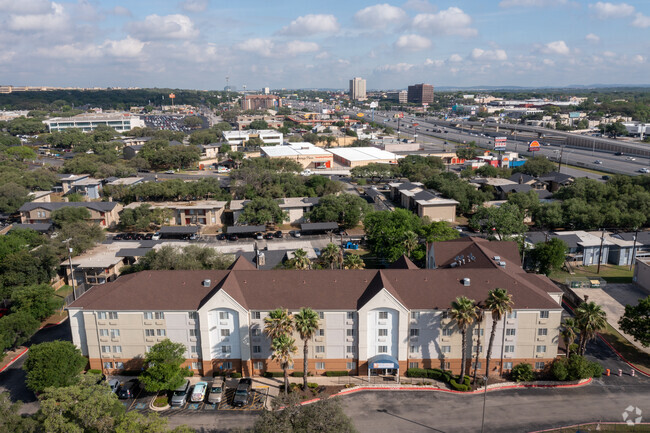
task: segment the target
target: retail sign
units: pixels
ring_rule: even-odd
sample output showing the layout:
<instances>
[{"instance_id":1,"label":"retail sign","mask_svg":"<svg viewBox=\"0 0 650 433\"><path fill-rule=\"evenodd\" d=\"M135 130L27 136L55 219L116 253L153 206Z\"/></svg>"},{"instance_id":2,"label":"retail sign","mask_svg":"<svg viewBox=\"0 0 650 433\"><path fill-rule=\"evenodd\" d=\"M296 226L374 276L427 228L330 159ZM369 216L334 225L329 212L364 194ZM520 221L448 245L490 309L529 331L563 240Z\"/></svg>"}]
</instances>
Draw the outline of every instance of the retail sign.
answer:
<instances>
[{"instance_id":1,"label":"retail sign","mask_svg":"<svg viewBox=\"0 0 650 433\"><path fill-rule=\"evenodd\" d=\"M495 137L494 148L495 151L501 151L506 150L507 138L508 137Z\"/></svg>"},{"instance_id":2,"label":"retail sign","mask_svg":"<svg viewBox=\"0 0 650 433\"><path fill-rule=\"evenodd\" d=\"M393 363L373 363L372 366L373 369L391 369L395 367Z\"/></svg>"},{"instance_id":3,"label":"retail sign","mask_svg":"<svg viewBox=\"0 0 650 433\"><path fill-rule=\"evenodd\" d=\"M537 141L532 141L529 145L528 150L529 152L538 151L540 150L540 143Z\"/></svg>"}]
</instances>

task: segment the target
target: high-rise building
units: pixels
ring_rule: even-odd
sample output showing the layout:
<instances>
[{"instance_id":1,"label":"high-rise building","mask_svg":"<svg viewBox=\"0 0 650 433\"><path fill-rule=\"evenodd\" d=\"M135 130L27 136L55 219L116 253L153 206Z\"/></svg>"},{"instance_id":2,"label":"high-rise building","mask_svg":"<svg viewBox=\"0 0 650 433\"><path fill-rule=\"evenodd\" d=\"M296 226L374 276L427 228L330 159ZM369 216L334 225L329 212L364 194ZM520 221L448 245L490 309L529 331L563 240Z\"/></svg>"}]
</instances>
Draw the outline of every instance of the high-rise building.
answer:
<instances>
[{"instance_id":1,"label":"high-rise building","mask_svg":"<svg viewBox=\"0 0 650 433\"><path fill-rule=\"evenodd\" d=\"M270 88L268 87L264 87L263 90L263 94L265 95L269 95L270 93Z\"/></svg>"},{"instance_id":2,"label":"high-rise building","mask_svg":"<svg viewBox=\"0 0 650 433\"><path fill-rule=\"evenodd\" d=\"M244 110L272 109L276 109L282 106L280 98L276 95L245 95L241 100L241 108Z\"/></svg>"},{"instance_id":3,"label":"high-rise building","mask_svg":"<svg viewBox=\"0 0 650 433\"><path fill-rule=\"evenodd\" d=\"M434 87L429 84L418 84L414 85L408 86L408 103L425 104L432 104L434 100Z\"/></svg>"},{"instance_id":4,"label":"high-rise building","mask_svg":"<svg viewBox=\"0 0 650 433\"><path fill-rule=\"evenodd\" d=\"M350 82L350 100L366 100L366 80L359 77L354 77Z\"/></svg>"}]
</instances>

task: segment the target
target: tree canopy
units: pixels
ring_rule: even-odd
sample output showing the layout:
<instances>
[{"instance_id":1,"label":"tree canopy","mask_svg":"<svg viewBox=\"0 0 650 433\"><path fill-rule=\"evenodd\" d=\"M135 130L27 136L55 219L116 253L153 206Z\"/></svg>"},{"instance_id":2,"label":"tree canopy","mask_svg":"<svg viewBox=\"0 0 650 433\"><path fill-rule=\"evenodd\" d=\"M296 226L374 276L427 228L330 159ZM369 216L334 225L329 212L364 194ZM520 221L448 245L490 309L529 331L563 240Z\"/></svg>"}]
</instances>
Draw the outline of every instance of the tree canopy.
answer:
<instances>
[{"instance_id":1,"label":"tree canopy","mask_svg":"<svg viewBox=\"0 0 650 433\"><path fill-rule=\"evenodd\" d=\"M632 337L645 347L650 347L650 296L640 300L636 306L632 305L626 305L624 314L619 320L619 325L624 332Z\"/></svg>"},{"instance_id":2,"label":"tree canopy","mask_svg":"<svg viewBox=\"0 0 650 433\"><path fill-rule=\"evenodd\" d=\"M189 270L212 269L226 269L233 263L233 256L224 254L213 248L196 245L192 245L181 248L178 248L171 245L165 245L158 249L152 249L134 265L123 268L122 274L147 270Z\"/></svg>"},{"instance_id":3,"label":"tree canopy","mask_svg":"<svg viewBox=\"0 0 650 433\"><path fill-rule=\"evenodd\" d=\"M552 238L547 242L541 242L536 244L531 256L539 272L548 276L554 271L561 269L566 259L566 255L568 248L567 244L562 240L558 238Z\"/></svg>"},{"instance_id":4,"label":"tree canopy","mask_svg":"<svg viewBox=\"0 0 650 433\"><path fill-rule=\"evenodd\" d=\"M351 228L356 226L372 208L365 200L358 196L347 194L342 194L338 195L330 194L321 198L319 202L306 217L312 222L337 222L347 228Z\"/></svg>"},{"instance_id":5,"label":"tree canopy","mask_svg":"<svg viewBox=\"0 0 650 433\"><path fill-rule=\"evenodd\" d=\"M27 385L33 392L42 392L49 387L64 387L72 385L78 382L78 377L88 362L79 349L73 343L66 341L53 341L34 345L30 349L27 359L23 367L27 374Z\"/></svg>"},{"instance_id":6,"label":"tree canopy","mask_svg":"<svg viewBox=\"0 0 650 433\"><path fill-rule=\"evenodd\" d=\"M288 219L288 213L282 210L276 200L262 197L255 197L250 202L246 203L238 219L239 222L246 224L251 224L256 225L270 223L275 223L280 224Z\"/></svg>"},{"instance_id":7,"label":"tree canopy","mask_svg":"<svg viewBox=\"0 0 650 433\"><path fill-rule=\"evenodd\" d=\"M187 349L182 343L175 343L167 338L151 347L147 353L144 361L145 371L140 375L140 379L147 391L154 392L176 389L182 384L187 370L180 367L185 360L184 354Z\"/></svg>"}]
</instances>

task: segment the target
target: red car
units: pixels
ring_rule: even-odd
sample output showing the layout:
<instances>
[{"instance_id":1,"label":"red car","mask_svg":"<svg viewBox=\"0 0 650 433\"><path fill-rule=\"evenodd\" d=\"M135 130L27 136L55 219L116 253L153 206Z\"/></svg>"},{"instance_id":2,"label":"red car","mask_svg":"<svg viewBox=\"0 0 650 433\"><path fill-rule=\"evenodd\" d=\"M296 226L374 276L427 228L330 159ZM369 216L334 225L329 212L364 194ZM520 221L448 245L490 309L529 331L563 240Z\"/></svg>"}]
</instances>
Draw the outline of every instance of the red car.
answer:
<instances>
[{"instance_id":1,"label":"red car","mask_svg":"<svg viewBox=\"0 0 650 433\"><path fill-rule=\"evenodd\" d=\"M7 314L8 314L9 310L6 308L0 308L0 318Z\"/></svg>"}]
</instances>

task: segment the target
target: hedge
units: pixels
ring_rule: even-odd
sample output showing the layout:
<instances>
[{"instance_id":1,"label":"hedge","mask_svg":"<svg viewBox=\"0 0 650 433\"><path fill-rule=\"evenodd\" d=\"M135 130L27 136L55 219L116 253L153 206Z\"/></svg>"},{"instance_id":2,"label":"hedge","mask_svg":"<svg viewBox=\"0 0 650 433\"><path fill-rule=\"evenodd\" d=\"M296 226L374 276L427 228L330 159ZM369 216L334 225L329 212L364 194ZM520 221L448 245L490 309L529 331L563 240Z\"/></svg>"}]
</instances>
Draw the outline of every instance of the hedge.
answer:
<instances>
[{"instance_id":1,"label":"hedge","mask_svg":"<svg viewBox=\"0 0 650 433\"><path fill-rule=\"evenodd\" d=\"M304 376L303 372L302 372L295 371L291 373L290 376L295 377L302 377Z\"/></svg>"},{"instance_id":2,"label":"hedge","mask_svg":"<svg viewBox=\"0 0 650 433\"><path fill-rule=\"evenodd\" d=\"M232 379L233 378L241 378L242 376L242 374L238 372L234 372L230 375Z\"/></svg>"},{"instance_id":3,"label":"hedge","mask_svg":"<svg viewBox=\"0 0 650 433\"><path fill-rule=\"evenodd\" d=\"M444 371L440 369L435 369L409 368L406 372L406 377L424 378L428 378L441 381L445 383L449 383L452 388L459 391L467 391L471 389L469 376L465 374L464 381L461 385L457 382L459 378L458 376L453 376L451 371Z\"/></svg>"},{"instance_id":4,"label":"hedge","mask_svg":"<svg viewBox=\"0 0 650 433\"><path fill-rule=\"evenodd\" d=\"M343 371L327 371L325 372L325 376L330 377L347 376L349 375L349 371L345 370Z\"/></svg>"},{"instance_id":5,"label":"hedge","mask_svg":"<svg viewBox=\"0 0 650 433\"><path fill-rule=\"evenodd\" d=\"M284 372L280 371L281 372L276 372L268 371L264 373L264 377L269 378L280 377L284 377Z\"/></svg>"}]
</instances>

